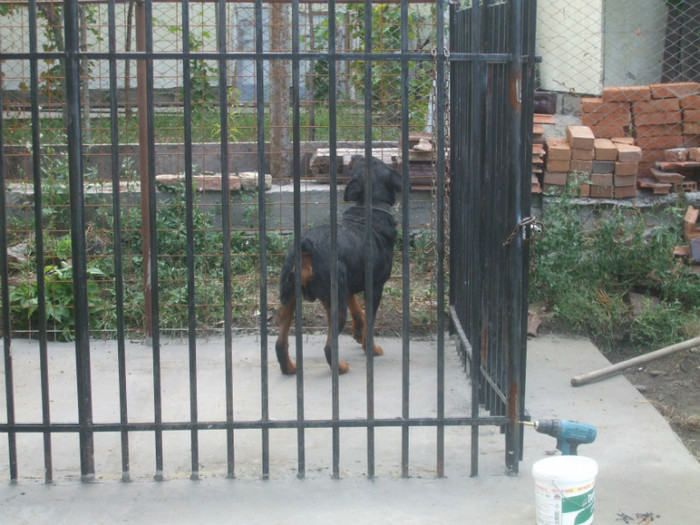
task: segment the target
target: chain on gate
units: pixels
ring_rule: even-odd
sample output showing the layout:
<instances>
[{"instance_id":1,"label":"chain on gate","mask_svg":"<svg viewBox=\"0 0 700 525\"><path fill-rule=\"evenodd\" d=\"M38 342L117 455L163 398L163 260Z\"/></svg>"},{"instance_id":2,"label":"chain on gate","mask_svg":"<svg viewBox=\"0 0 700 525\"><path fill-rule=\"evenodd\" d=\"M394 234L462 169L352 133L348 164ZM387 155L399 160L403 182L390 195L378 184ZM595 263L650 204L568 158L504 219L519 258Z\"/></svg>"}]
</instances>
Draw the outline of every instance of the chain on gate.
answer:
<instances>
[{"instance_id":1,"label":"chain on gate","mask_svg":"<svg viewBox=\"0 0 700 525\"><path fill-rule=\"evenodd\" d=\"M543 223L533 217L526 217L517 223L510 234L503 243L502 246L505 247L509 246L515 239L519 233L521 233L523 242L532 242L540 240L544 236L545 228Z\"/></svg>"},{"instance_id":2,"label":"chain on gate","mask_svg":"<svg viewBox=\"0 0 700 525\"><path fill-rule=\"evenodd\" d=\"M444 138L444 147L442 153L444 157L443 169L444 197L443 218L438 217L437 204L437 187L439 180L437 164L437 157L440 153L438 149L438 133L439 117L437 109L438 105L438 91L439 87L437 62L438 58L438 51L436 47L431 49L433 69L432 95L433 105L431 128L433 149L431 178L432 180L431 195L433 223L437 226L439 220L443 221L444 246L450 246L449 240L450 236L449 223L450 195L450 141L450 107L449 88L450 70L449 65L450 51L448 47L444 45L443 52L446 62L446 67L444 68L443 89L444 110L443 114ZM434 275L438 264L443 264L439 259L434 238L425 249L426 253L431 252L435 260Z\"/></svg>"}]
</instances>

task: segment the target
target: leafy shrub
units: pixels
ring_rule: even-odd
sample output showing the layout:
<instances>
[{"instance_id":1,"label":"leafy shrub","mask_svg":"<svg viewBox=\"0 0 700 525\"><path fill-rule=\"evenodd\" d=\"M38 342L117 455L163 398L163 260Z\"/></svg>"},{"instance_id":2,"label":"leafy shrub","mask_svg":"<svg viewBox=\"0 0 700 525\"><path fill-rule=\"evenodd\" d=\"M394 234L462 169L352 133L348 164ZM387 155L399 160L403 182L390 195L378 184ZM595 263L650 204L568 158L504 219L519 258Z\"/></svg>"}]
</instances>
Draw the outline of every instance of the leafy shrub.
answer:
<instances>
[{"instance_id":1,"label":"leafy shrub","mask_svg":"<svg viewBox=\"0 0 700 525\"><path fill-rule=\"evenodd\" d=\"M673 256L673 247L682 244L682 222L683 202L664 210L651 210L660 218L657 225L650 225L638 209L620 206L609 209L596 209L597 217L587 221L582 218L574 196L578 185L574 181L562 196L552 198L545 214L546 235L534 245L531 272L531 301L544 303L554 314L555 320L576 332L592 337L605 351L625 344L641 349L673 343L693 335L689 330L700 311L700 277ZM657 298L659 304L649 301L636 314L627 302L631 292Z\"/></svg>"},{"instance_id":2,"label":"leafy shrub","mask_svg":"<svg viewBox=\"0 0 700 525\"><path fill-rule=\"evenodd\" d=\"M61 341L68 341L74 339L75 321L75 313L73 281L73 268L69 263L64 262L59 265L49 265L45 267L44 277L45 295L45 307L47 330L54 333L57 339ZM10 310L13 316L13 322L17 328L24 329L37 328L39 321L39 287L37 283L23 282L13 288L9 293L10 305ZM87 286L88 304L88 315L91 328L98 329L103 327L102 315L106 309L99 295L99 288L95 280L103 279L104 275L102 271L95 267L87 267L88 280Z\"/></svg>"}]
</instances>

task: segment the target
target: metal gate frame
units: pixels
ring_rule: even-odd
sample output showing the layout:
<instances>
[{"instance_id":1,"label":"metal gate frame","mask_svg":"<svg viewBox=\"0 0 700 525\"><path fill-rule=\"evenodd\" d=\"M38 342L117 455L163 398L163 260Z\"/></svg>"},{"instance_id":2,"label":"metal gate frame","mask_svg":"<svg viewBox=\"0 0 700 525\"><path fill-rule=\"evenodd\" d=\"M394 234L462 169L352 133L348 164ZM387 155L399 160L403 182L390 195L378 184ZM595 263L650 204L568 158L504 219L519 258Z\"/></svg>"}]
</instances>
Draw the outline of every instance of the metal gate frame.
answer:
<instances>
[{"instance_id":1,"label":"metal gate frame","mask_svg":"<svg viewBox=\"0 0 700 525\"><path fill-rule=\"evenodd\" d=\"M508 473L515 474L522 456L522 421L525 417L524 401L527 328L528 253L533 112L534 104L534 62L536 0L512 0L504 2L477 2L470 8L456 12L452 20L452 56L460 52L466 61L452 63L452 119L461 114L467 125L452 124L452 185L450 225L452 248L450 254L450 318L459 337L460 350L469 366L472 384L472 415L478 414L480 404L494 417L505 416L506 468ZM472 441L478 441L478 430L473 428ZM469 29L463 32L456 29L461 26Z\"/></svg>"},{"instance_id":2,"label":"metal gate frame","mask_svg":"<svg viewBox=\"0 0 700 525\"><path fill-rule=\"evenodd\" d=\"M46 321L43 311L41 221L36 221L40 318L40 359L43 414L41 423L15 422L5 202L0 203L0 268L7 422L0 423L0 433L7 434L11 482L19 480L16 436L20 433L43 434L46 483L53 481L51 436L55 433L77 433L80 438L80 478L87 482L95 478L94 434L102 431L121 434L123 480L129 479L129 434L136 431L153 432L155 443L155 478L163 479L163 432L188 431L191 435L192 478L198 478L199 431L226 430L229 477L234 477L234 429L259 429L262 435L262 478L269 477L269 432L278 428L297 429L298 477L305 477L305 429L332 428L333 477L339 477L339 429L359 426L367 429L367 476L374 477L374 429L394 426L402 429L401 475L408 476L409 428L430 426L437 429L436 475L444 476L444 431L446 426L472 426L472 476L478 473L478 426L494 425L506 428L506 471L515 475L522 450L520 424L522 414L525 366L524 314L527 284L527 249L518 235L507 248L490 254L496 259L475 259L489 240L500 243L529 210L529 185L524 184L529 161L527 124L531 119L532 72L526 56L527 75L522 76L521 30L534 31L534 2L514 0L499 4L507 13L502 30L513 36L510 49L487 50L480 36L497 5L490 0L474 5L470 25L464 28L472 45L461 49L461 10L450 4L451 46L446 46L444 24L437 24L437 45L432 55L408 51L408 0L402 0L402 53L372 53L371 31L366 33L364 53L339 53L331 30L328 53L299 52L299 0L292 0L292 53L268 52L263 50L262 27L263 0L255 0L256 26L255 52L229 52L225 31L219 31L217 53L191 53L189 46L188 0L182 0L183 52L154 53L151 0L138 5L144 19L143 50L117 53L115 45L115 0L108 0L109 26L109 53L81 52L78 39L78 0L64 0L65 53L48 53L65 64L73 272L75 311L75 353L78 387L78 422L52 423L50 414ZM433 60L436 68L436 129L437 217L445 217L446 185L451 184L450 245L450 319L446 318L444 261L447 253L445 224L437 222L438 393L436 418L416 418L409 415L410 326L404 314L402 384L403 418L381 419L374 416L373 352L367 352L367 416L363 420L339 418L338 327L335 321L332 330L332 419L310 420L304 418L304 385L301 316L296 319L297 375L297 419L284 421L270 419L267 399L268 369L267 285L262 278L260 328L262 411L259 421L241 421L233 419L233 406L230 251L224 248L224 327L227 407L224 421L199 421L196 369L197 352L194 305L194 253L188 248L190 383L190 422L169 422L162 419L154 148L153 59L180 60L186 73L193 57L218 61L220 97L225 100L228 62L237 58L255 61L257 78L262 79L266 60L291 60L292 66L294 226L296 258L300 264L300 61L328 60L330 86L335 84L337 63L347 60L365 60L365 137L372 137L372 61L400 61L402 68L402 158L408 158L408 78L410 61ZM142 205L151 225L146 260L154 285L150 291L154 411L153 422L135 423L128 418L124 342L119 213L114 214L120 398L121 413L119 422L94 423L92 413L86 255L83 148L81 133L80 60L85 59L108 60L110 67L113 187L118 189L116 63L127 58L138 62L146 82L145 99L140 101L145 121L142 133L148 145ZM471 417L445 417L445 328L449 321L458 335L459 345L471 366L473 400ZM36 39L36 0L29 0L30 51L3 57L30 63L33 128L35 210L40 215L42 206L40 163L39 107L37 101L37 62L48 55L38 51ZM510 125L498 128L504 140L493 146L481 135L487 75L493 63L509 70L500 80L511 103L502 107ZM498 228L482 230L493 209L485 186L492 186L494 169L485 158L488 151L511 159L503 168L514 181L505 199L508 216L498 219ZM504 314L513 321L485 319L483 304L488 293L484 265L503 259L510 289ZM337 258L337 199L336 92L330 89L330 173L331 261ZM187 233L192 236L192 144L189 124L189 81L184 81ZM404 312L409 310L409 211L408 192L402 194ZM230 246L227 142L221 139L223 247ZM258 173L265 174L264 106L258 105ZM449 65L451 76L451 142L447 145L445 77ZM261 271L266 274L265 213L258 213ZM337 268L333 270L331 315L337 314ZM0 145L0 190L5 191L5 156ZM336 1L328 1L329 27L336 28ZM258 178L259 211L265 208L264 176ZM220 111L221 137L228 137L226 105ZM445 20L445 1L435 1L436 20ZM367 313L367 345L371 348L373 317ZM365 26L372 26L371 2L365 1ZM225 20L226 0L211 0L217 2L220 20ZM451 150L451 181L446 180L447 149ZM403 186L408 187L408 163L402 163ZM113 209L120 210L119 191L113 191ZM264 101L264 85L257 81L257 98ZM502 337L486 332L486 325L495 325ZM372 154L371 138L364 143L367 158ZM372 206L365 206L366 222L372 221ZM469 122L468 145L459 130L466 130ZM371 178L367 177L366 196L371 195ZM301 293L297 293L297 312L301 311ZM372 272L366 272L370 291ZM489 415L479 413L483 403ZM465 68L467 84L461 84ZM484 157L478 151L487 144ZM297 292L302 284L297 273Z\"/></svg>"}]
</instances>

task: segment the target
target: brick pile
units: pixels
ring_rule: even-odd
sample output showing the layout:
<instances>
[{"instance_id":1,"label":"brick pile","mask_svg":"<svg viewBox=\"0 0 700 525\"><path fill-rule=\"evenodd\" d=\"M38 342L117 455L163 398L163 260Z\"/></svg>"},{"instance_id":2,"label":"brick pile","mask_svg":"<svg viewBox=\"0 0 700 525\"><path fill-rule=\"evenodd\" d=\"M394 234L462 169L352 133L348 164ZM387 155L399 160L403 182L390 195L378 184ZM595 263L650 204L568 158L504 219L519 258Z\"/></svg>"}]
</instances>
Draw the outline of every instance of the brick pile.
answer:
<instances>
[{"instance_id":1,"label":"brick pile","mask_svg":"<svg viewBox=\"0 0 700 525\"><path fill-rule=\"evenodd\" d=\"M604 87L600 98L582 98L581 103L581 120L583 125L590 127L597 138L609 138L627 136L635 138L636 144L642 148L643 154L640 164L640 174L648 177L655 162L663 161L667 149L700 146L700 82L681 82L642 86Z\"/></svg>"},{"instance_id":2,"label":"brick pile","mask_svg":"<svg viewBox=\"0 0 700 525\"><path fill-rule=\"evenodd\" d=\"M635 145L632 139L625 137L609 138L597 138L589 126L566 126L566 138L547 138L545 145L545 156L544 191L551 193L561 193L574 175L579 183L579 193L581 197L602 198L630 198L636 196L636 181L643 150Z\"/></svg>"},{"instance_id":3,"label":"brick pile","mask_svg":"<svg viewBox=\"0 0 700 525\"><path fill-rule=\"evenodd\" d=\"M547 114L535 113L533 117L533 136L531 178L531 192L537 194L542 193L542 185L540 181L543 177L544 172L545 142L545 138L544 125L554 125L555 122L551 114Z\"/></svg>"},{"instance_id":4,"label":"brick pile","mask_svg":"<svg viewBox=\"0 0 700 525\"><path fill-rule=\"evenodd\" d=\"M672 191L677 192L698 192L698 180L700 180L700 147L692 148L673 148L665 150L663 161L656 162L650 170L652 176L640 178L637 182L641 188L651 189L656 194L666 194Z\"/></svg>"}]
</instances>

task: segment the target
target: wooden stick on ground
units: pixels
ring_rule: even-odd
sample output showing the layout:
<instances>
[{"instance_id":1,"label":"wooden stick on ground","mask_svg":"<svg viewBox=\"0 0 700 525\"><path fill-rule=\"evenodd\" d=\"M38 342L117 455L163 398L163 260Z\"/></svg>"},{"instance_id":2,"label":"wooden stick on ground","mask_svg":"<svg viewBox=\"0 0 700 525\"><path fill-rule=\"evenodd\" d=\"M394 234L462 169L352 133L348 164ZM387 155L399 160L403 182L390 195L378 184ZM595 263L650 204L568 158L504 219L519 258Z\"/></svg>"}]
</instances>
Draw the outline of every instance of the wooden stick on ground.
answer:
<instances>
[{"instance_id":1,"label":"wooden stick on ground","mask_svg":"<svg viewBox=\"0 0 700 525\"><path fill-rule=\"evenodd\" d=\"M592 372L587 373L576 376L571 379L571 386L579 386L620 373L626 369L635 366L672 354L679 351L689 349L700 345L700 336L692 339L663 348L656 351L641 355Z\"/></svg>"}]
</instances>

